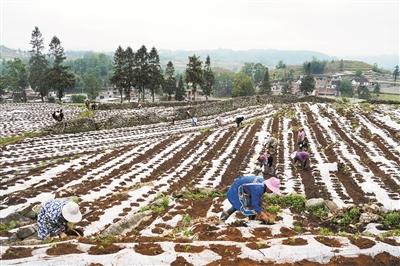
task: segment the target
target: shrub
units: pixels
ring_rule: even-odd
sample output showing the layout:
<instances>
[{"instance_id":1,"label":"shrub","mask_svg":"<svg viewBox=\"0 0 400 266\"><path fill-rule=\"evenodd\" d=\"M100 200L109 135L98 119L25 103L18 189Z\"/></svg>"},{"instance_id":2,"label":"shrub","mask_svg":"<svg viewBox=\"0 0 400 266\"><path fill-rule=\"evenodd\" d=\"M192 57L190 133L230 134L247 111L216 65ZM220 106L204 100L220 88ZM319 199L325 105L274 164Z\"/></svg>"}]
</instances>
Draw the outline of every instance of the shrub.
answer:
<instances>
[{"instance_id":1,"label":"shrub","mask_svg":"<svg viewBox=\"0 0 400 266\"><path fill-rule=\"evenodd\" d=\"M265 202L269 205L277 205L281 207L282 208L292 208L298 211L302 211L305 209L305 205L306 199L301 195L293 193L294 194L285 195L287 196L272 195L265 194L264 197Z\"/></svg>"},{"instance_id":2,"label":"shrub","mask_svg":"<svg viewBox=\"0 0 400 266\"><path fill-rule=\"evenodd\" d=\"M86 101L86 97L85 95L75 94L71 96L71 101L74 103L84 103L85 99Z\"/></svg>"},{"instance_id":3,"label":"shrub","mask_svg":"<svg viewBox=\"0 0 400 266\"><path fill-rule=\"evenodd\" d=\"M329 213L329 209L324 205L318 205L320 206L315 206L308 209L311 214L319 219L325 219L327 218Z\"/></svg>"},{"instance_id":4,"label":"shrub","mask_svg":"<svg viewBox=\"0 0 400 266\"><path fill-rule=\"evenodd\" d=\"M301 195L297 194L290 194L285 197L285 202L287 206L292 207L296 210L299 211L303 211L305 208L306 199Z\"/></svg>"},{"instance_id":5,"label":"shrub","mask_svg":"<svg viewBox=\"0 0 400 266\"><path fill-rule=\"evenodd\" d=\"M360 214L360 210L356 207L352 207L352 208L348 210L341 215L339 219L336 219L336 222L341 225L348 225L354 222L358 221L359 218L361 213Z\"/></svg>"},{"instance_id":6,"label":"shrub","mask_svg":"<svg viewBox=\"0 0 400 266\"><path fill-rule=\"evenodd\" d=\"M384 225L385 225L391 228L396 228L400 229L400 212L392 211L394 212L389 212L384 215L384 222L383 220Z\"/></svg>"},{"instance_id":7,"label":"shrub","mask_svg":"<svg viewBox=\"0 0 400 266\"><path fill-rule=\"evenodd\" d=\"M276 213L280 212L280 206L276 205L271 205L267 207L266 210L268 212L274 214L278 214Z\"/></svg>"},{"instance_id":8,"label":"shrub","mask_svg":"<svg viewBox=\"0 0 400 266\"><path fill-rule=\"evenodd\" d=\"M329 228L321 227L319 231L319 234L325 236L329 235L333 235L333 233Z\"/></svg>"}]
</instances>

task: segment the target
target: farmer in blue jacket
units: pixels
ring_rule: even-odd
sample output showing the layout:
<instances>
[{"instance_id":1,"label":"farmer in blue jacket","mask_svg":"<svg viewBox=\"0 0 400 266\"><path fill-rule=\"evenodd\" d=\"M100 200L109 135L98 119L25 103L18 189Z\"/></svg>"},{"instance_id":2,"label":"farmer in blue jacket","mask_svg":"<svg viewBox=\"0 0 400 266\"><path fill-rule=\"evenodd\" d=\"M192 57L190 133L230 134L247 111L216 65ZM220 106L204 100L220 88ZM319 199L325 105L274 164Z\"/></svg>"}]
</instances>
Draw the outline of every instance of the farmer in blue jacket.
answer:
<instances>
[{"instance_id":1,"label":"farmer in blue jacket","mask_svg":"<svg viewBox=\"0 0 400 266\"><path fill-rule=\"evenodd\" d=\"M232 207L226 211L223 211L221 215L221 220L225 221L233 213L238 210L246 216L255 217L260 220L267 222L274 220L273 216L263 211L261 206L262 202L262 198L264 193L271 193L280 194L280 180L274 177L272 177L266 180L262 177L258 176L243 176L237 178L228 190L227 195L229 201L232 205Z\"/></svg>"}]
</instances>

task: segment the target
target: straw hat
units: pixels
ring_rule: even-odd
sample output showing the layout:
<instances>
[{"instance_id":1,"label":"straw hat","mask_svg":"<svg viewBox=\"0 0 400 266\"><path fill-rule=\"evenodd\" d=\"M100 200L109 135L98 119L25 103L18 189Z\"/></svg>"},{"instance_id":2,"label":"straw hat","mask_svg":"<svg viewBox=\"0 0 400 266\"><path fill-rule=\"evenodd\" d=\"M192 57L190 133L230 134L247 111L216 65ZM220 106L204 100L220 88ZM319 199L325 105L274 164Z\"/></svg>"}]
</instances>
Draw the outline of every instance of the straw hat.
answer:
<instances>
[{"instance_id":1,"label":"straw hat","mask_svg":"<svg viewBox=\"0 0 400 266\"><path fill-rule=\"evenodd\" d=\"M280 189L280 180L278 178L272 177L263 182L265 186L275 194L281 194Z\"/></svg>"},{"instance_id":2,"label":"straw hat","mask_svg":"<svg viewBox=\"0 0 400 266\"><path fill-rule=\"evenodd\" d=\"M72 201L69 201L62 209L62 214L66 221L73 223L77 223L82 220L82 215L79 209L79 205L76 203Z\"/></svg>"}]
</instances>

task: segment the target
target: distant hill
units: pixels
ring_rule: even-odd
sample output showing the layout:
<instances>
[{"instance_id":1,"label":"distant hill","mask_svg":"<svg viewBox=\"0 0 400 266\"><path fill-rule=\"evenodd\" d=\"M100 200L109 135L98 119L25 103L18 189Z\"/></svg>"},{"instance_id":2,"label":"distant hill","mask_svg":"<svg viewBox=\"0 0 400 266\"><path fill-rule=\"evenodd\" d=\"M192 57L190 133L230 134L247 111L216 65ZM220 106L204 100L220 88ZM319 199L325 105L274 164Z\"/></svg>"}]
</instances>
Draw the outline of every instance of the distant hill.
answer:
<instances>
[{"instance_id":1,"label":"distant hill","mask_svg":"<svg viewBox=\"0 0 400 266\"><path fill-rule=\"evenodd\" d=\"M227 49L218 49L214 50L189 50L185 51L181 50L174 51L168 50L160 50L160 57L165 60L172 60L187 61L188 56L195 54L205 59L208 54L214 62L238 63L242 64L246 62L258 62L268 66L275 66L279 60L283 60L287 64L295 65L297 64L301 64L305 61L310 60L315 57L321 60L329 60L333 57L322 53L310 51L299 51L277 50L254 50L256 49L238 51Z\"/></svg>"},{"instance_id":2,"label":"distant hill","mask_svg":"<svg viewBox=\"0 0 400 266\"><path fill-rule=\"evenodd\" d=\"M17 50L5 47L6 46L0 45L0 58L8 60L8 59L19 58L23 59L24 58L28 58L29 56L29 52L20 50L19 49Z\"/></svg>"},{"instance_id":3,"label":"distant hill","mask_svg":"<svg viewBox=\"0 0 400 266\"><path fill-rule=\"evenodd\" d=\"M161 49L159 52L162 65L165 66L169 60L173 62L178 73L184 70L188 60L188 56L195 54L201 57L203 61L208 54L211 58L213 66L234 71L238 71L245 62L261 63L270 67L274 67L281 59L287 65L300 65L304 62L310 60L314 57L320 60L336 61L342 58L331 56L326 54L313 51L296 50L254 49L237 51L229 49L197 50L167 50ZM396 64L399 64L399 57L395 55L384 55L382 56L362 56L344 57L343 59L358 61L363 61L369 64L377 63L379 67L381 67L392 70ZM20 50L11 49L4 46L0 46L0 58L11 59L16 57L21 58L29 58L29 52ZM67 50L66 55L68 60L72 60L83 57L87 53L92 51L71 51ZM109 56L113 56L113 52L103 52Z\"/></svg>"}]
</instances>

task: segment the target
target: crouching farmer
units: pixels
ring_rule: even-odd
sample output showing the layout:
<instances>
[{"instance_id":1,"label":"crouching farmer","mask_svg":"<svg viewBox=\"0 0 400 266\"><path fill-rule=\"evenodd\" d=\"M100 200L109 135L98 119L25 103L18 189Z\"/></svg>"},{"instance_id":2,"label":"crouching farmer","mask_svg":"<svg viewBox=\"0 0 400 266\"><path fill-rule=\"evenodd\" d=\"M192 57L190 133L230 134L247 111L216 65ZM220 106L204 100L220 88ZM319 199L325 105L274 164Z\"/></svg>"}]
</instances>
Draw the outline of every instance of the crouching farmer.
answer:
<instances>
[{"instance_id":1,"label":"crouching farmer","mask_svg":"<svg viewBox=\"0 0 400 266\"><path fill-rule=\"evenodd\" d=\"M264 193L271 193L280 194L280 180L274 177L265 180L261 177L257 176L243 176L236 179L227 192L228 201L232 204L232 207L226 211L223 211L221 215L221 220L226 221L232 213L238 210L246 216L252 218L254 217L265 222L272 222L275 220L275 216L263 211L261 206Z\"/></svg>"},{"instance_id":2,"label":"crouching farmer","mask_svg":"<svg viewBox=\"0 0 400 266\"><path fill-rule=\"evenodd\" d=\"M311 166L310 165L309 153L305 151L294 151L290 156L293 161L293 164L301 163L300 164L302 168L303 169L307 169Z\"/></svg>"},{"instance_id":3,"label":"crouching farmer","mask_svg":"<svg viewBox=\"0 0 400 266\"><path fill-rule=\"evenodd\" d=\"M68 228L68 223L74 224L80 222L82 218L82 215L79 209L79 205L73 201L51 200L43 204L39 212L37 221L38 231L38 238L42 240L48 237L58 236L56 235L64 236Z\"/></svg>"}]
</instances>

